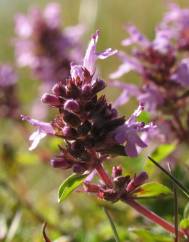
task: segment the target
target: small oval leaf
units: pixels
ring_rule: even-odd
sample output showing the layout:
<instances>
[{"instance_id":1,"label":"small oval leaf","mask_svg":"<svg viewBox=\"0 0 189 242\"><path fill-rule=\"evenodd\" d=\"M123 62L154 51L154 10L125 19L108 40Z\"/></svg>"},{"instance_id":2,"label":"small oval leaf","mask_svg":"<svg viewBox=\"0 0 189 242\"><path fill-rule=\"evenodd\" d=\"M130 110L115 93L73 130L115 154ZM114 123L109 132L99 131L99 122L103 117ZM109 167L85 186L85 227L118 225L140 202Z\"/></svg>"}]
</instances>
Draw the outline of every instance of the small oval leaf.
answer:
<instances>
[{"instance_id":1,"label":"small oval leaf","mask_svg":"<svg viewBox=\"0 0 189 242\"><path fill-rule=\"evenodd\" d=\"M71 193L79 186L81 185L83 181L88 175L88 174L79 175L77 174L73 174L70 176L60 185L58 195L58 201L61 202L65 200L69 195Z\"/></svg>"},{"instance_id":2,"label":"small oval leaf","mask_svg":"<svg viewBox=\"0 0 189 242\"><path fill-rule=\"evenodd\" d=\"M153 182L149 183L144 184L138 189L133 193L133 197L136 198L148 198L155 197L163 195L168 195L172 193L170 189L167 187L159 183Z\"/></svg>"}]
</instances>

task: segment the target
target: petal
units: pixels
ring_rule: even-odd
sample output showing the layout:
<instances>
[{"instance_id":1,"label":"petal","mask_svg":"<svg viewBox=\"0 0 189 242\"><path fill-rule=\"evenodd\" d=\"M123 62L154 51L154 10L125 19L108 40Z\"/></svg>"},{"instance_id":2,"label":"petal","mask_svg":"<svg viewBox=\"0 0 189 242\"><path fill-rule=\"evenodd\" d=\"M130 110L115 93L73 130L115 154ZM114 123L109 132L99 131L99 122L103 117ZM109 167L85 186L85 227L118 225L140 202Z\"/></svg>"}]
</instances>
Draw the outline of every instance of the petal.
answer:
<instances>
[{"instance_id":1,"label":"petal","mask_svg":"<svg viewBox=\"0 0 189 242\"><path fill-rule=\"evenodd\" d=\"M131 157L136 157L138 154L135 144L129 141L128 141L125 147L126 154Z\"/></svg>"},{"instance_id":2,"label":"petal","mask_svg":"<svg viewBox=\"0 0 189 242\"><path fill-rule=\"evenodd\" d=\"M105 59L113 55L114 55L119 51L115 50L111 49L113 48L109 48L105 50L97 53L96 54L99 59Z\"/></svg>"},{"instance_id":3,"label":"petal","mask_svg":"<svg viewBox=\"0 0 189 242\"><path fill-rule=\"evenodd\" d=\"M110 76L110 78L115 79L120 77L129 72L136 69L135 68L133 65L134 64L128 63L124 63L119 66L117 71L113 72Z\"/></svg>"},{"instance_id":4,"label":"petal","mask_svg":"<svg viewBox=\"0 0 189 242\"><path fill-rule=\"evenodd\" d=\"M31 119L31 118L27 116L21 115L21 119L24 120L28 121L32 126L35 126L39 128L40 132L43 132L49 135L54 135L55 133L53 128L51 124L46 122L39 121L35 119Z\"/></svg>"},{"instance_id":5,"label":"petal","mask_svg":"<svg viewBox=\"0 0 189 242\"><path fill-rule=\"evenodd\" d=\"M132 25L128 25L126 28L126 29L128 32L130 36L130 38L126 38L128 39L122 41L122 43L125 47L126 46L133 44L139 44L143 47L148 47L150 43L150 42L145 36L140 33L140 31L135 27L137 26Z\"/></svg>"},{"instance_id":6,"label":"petal","mask_svg":"<svg viewBox=\"0 0 189 242\"><path fill-rule=\"evenodd\" d=\"M42 131L41 133L39 129L33 133L30 137L29 140L33 141L32 142L31 146L29 147L29 151L34 150L38 145L41 139L44 139L42 138L46 137L47 134L43 132Z\"/></svg>"},{"instance_id":7,"label":"petal","mask_svg":"<svg viewBox=\"0 0 189 242\"><path fill-rule=\"evenodd\" d=\"M124 90L121 94L115 101L113 104L114 107L118 107L126 103L127 103L128 99L129 101L130 96L128 90Z\"/></svg>"},{"instance_id":8,"label":"petal","mask_svg":"<svg viewBox=\"0 0 189 242\"><path fill-rule=\"evenodd\" d=\"M91 41L90 41L87 49L85 55L83 62L83 67L84 67L89 71L91 75L94 73L95 69L95 63L97 58L96 51L96 46L99 36L99 31L95 31L97 32L92 36Z\"/></svg>"},{"instance_id":9,"label":"petal","mask_svg":"<svg viewBox=\"0 0 189 242\"><path fill-rule=\"evenodd\" d=\"M71 78L76 79L78 76L82 81L83 79L83 69L81 65L76 65L72 63L71 64L71 71L70 69Z\"/></svg>"}]
</instances>

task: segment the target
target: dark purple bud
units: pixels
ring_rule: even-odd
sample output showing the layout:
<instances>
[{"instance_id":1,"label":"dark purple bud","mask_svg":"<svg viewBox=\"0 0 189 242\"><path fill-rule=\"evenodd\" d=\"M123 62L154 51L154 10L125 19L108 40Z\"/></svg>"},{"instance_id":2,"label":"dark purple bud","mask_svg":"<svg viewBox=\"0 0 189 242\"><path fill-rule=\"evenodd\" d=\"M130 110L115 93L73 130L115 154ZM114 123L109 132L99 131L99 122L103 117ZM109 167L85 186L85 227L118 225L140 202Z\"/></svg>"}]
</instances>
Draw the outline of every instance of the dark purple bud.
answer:
<instances>
[{"instance_id":1,"label":"dark purple bud","mask_svg":"<svg viewBox=\"0 0 189 242\"><path fill-rule=\"evenodd\" d=\"M130 176L120 176L118 177L117 177L113 179L114 188L117 192L121 192L126 190L125 189L127 185L130 181Z\"/></svg>"},{"instance_id":2,"label":"dark purple bud","mask_svg":"<svg viewBox=\"0 0 189 242\"><path fill-rule=\"evenodd\" d=\"M77 113L79 110L79 104L76 100L71 99L67 100L64 104L64 109L71 112Z\"/></svg>"},{"instance_id":3,"label":"dark purple bud","mask_svg":"<svg viewBox=\"0 0 189 242\"><path fill-rule=\"evenodd\" d=\"M67 90L66 94L68 98L78 98L80 96L81 92L79 88L73 83L70 83L70 86L68 86L68 90Z\"/></svg>"},{"instance_id":4,"label":"dark purple bud","mask_svg":"<svg viewBox=\"0 0 189 242\"><path fill-rule=\"evenodd\" d=\"M122 170L121 166L114 166L112 169L112 177L114 178L122 175Z\"/></svg>"},{"instance_id":5,"label":"dark purple bud","mask_svg":"<svg viewBox=\"0 0 189 242\"><path fill-rule=\"evenodd\" d=\"M67 111L64 111L64 120L65 122L73 127L77 127L79 126L81 122L79 118L74 114Z\"/></svg>"},{"instance_id":6,"label":"dark purple bud","mask_svg":"<svg viewBox=\"0 0 189 242\"><path fill-rule=\"evenodd\" d=\"M91 97L91 85L90 84L86 84L82 86L82 95L85 97Z\"/></svg>"},{"instance_id":7,"label":"dark purple bud","mask_svg":"<svg viewBox=\"0 0 189 242\"><path fill-rule=\"evenodd\" d=\"M60 102L59 98L54 95L46 93L42 96L41 100L42 102L48 104L52 106L57 106L55 107L60 106L61 102Z\"/></svg>"},{"instance_id":8,"label":"dark purple bud","mask_svg":"<svg viewBox=\"0 0 189 242\"><path fill-rule=\"evenodd\" d=\"M72 155L76 156L80 156L81 154L82 153L83 153L85 149L83 145L80 141L76 141L72 143L70 149L72 150L70 151Z\"/></svg>"},{"instance_id":9,"label":"dark purple bud","mask_svg":"<svg viewBox=\"0 0 189 242\"><path fill-rule=\"evenodd\" d=\"M145 182L148 178L148 174L145 172L141 172L138 176L134 177L129 183L126 190L128 191L126 192L129 192L133 190L139 186L145 183Z\"/></svg>"},{"instance_id":10,"label":"dark purple bud","mask_svg":"<svg viewBox=\"0 0 189 242\"><path fill-rule=\"evenodd\" d=\"M91 127L91 123L88 121L86 121L86 122L82 124L82 125L78 127L78 131L79 135L85 135L90 131Z\"/></svg>"},{"instance_id":11,"label":"dark purple bud","mask_svg":"<svg viewBox=\"0 0 189 242\"><path fill-rule=\"evenodd\" d=\"M116 109L114 107L111 111L111 116L112 118L116 118L118 115L118 113Z\"/></svg>"},{"instance_id":12,"label":"dark purple bud","mask_svg":"<svg viewBox=\"0 0 189 242\"><path fill-rule=\"evenodd\" d=\"M119 197L117 192L112 189L106 189L103 193L102 195L104 200L111 201L111 202L115 202L120 199L119 198Z\"/></svg>"},{"instance_id":13,"label":"dark purple bud","mask_svg":"<svg viewBox=\"0 0 189 242\"><path fill-rule=\"evenodd\" d=\"M105 82L103 80L97 79L93 85L92 90L93 93L96 93L104 89L105 87Z\"/></svg>"},{"instance_id":14,"label":"dark purple bud","mask_svg":"<svg viewBox=\"0 0 189 242\"><path fill-rule=\"evenodd\" d=\"M54 85L52 89L52 91L56 96L60 96L64 98L65 96L66 98L66 88L64 86L60 85L58 83Z\"/></svg>"},{"instance_id":15,"label":"dark purple bud","mask_svg":"<svg viewBox=\"0 0 189 242\"><path fill-rule=\"evenodd\" d=\"M76 138L77 134L76 130L68 126L64 126L62 130L64 138L67 139L71 139L71 140Z\"/></svg>"},{"instance_id":16,"label":"dark purple bud","mask_svg":"<svg viewBox=\"0 0 189 242\"><path fill-rule=\"evenodd\" d=\"M80 173L80 174L86 171L86 168L81 164L76 164L74 165L73 166L73 171L76 173Z\"/></svg>"},{"instance_id":17,"label":"dark purple bud","mask_svg":"<svg viewBox=\"0 0 189 242\"><path fill-rule=\"evenodd\" d=\"M67 169L71 167L71 162L65 159L63 158L65 157L57 157L55 158L50 160L51 165L56 168L62 168Z\"/></svg>"},{"instance_id":18,"label":"dark purple bud","mask_svg":"<svg viewBox=\"0 0 189 242\"><path fill-rule=\"evenodd\" d=\"M124 125L125 119L124 117L121 117L119 118L107 121L104 126L104 129L107 131L111 131L118 127L119 125L120 127L123 123Z\"/></svg>"}]
</instances>

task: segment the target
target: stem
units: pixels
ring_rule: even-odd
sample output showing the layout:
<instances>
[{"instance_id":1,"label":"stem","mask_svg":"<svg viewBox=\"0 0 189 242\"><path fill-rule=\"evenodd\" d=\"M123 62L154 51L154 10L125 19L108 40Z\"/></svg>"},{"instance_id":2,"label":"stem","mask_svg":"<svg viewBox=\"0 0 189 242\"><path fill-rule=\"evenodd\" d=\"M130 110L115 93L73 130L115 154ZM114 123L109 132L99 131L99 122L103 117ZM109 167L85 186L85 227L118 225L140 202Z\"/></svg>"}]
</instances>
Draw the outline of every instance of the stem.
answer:
<instances>
[{"instance_id":1,"label":"stem","mask_svg":"<svg viewBox=\"0 0 189 242\"><path fill-rule=\"evenodd\" d=\"M126 198L122 198L122 201L126 203L133 208L142 215L144 216L153 222L159 225L165 229L167 231L174 234L175 232L175 227L171 224L153 212L149 210L145 207L135 201L136 200ZM179 236L181 236L185 237L186 235L183 230L178 230Z\"/></svg>"},{"instance_id":2,"label":"stem","mask_svg":"<svg viewBox=\"0 0 189 242\"><path fill-rule=\"evenodd\" d=\"M174 199L174 219L175 233L175 237L174 242L179 242L178 226L178 200L177 193L177 189L174 183L173 183ZM167 163L169 172L172 176L172 174L171 167L168 161L168 165Z\"/></svg>"},{"instance_id":3,"label":"stem","mask_svg":"<svg viewBox=\"0 0 189 242\"><path fill-rule=\"evenodd\" d=\"M98 174L103 181L107 186L112 187L112 180L111 179L106 172L103 167L101 163L100 162L97 166L96 164L96 169L98 173Z\"/></svg>"},{"instance_id":4,"label":"stem","mask_svg":"<svg viewBox=\"0 0 189 242\"><path fill-rule=\"evenodd\" d=\"M114 223L109 213L107 208L104 207L104 211L110 223L112 230L114 234L115 240L116 242L120 242L120 239L118 234Z\"/></svg>"}]
</instances>

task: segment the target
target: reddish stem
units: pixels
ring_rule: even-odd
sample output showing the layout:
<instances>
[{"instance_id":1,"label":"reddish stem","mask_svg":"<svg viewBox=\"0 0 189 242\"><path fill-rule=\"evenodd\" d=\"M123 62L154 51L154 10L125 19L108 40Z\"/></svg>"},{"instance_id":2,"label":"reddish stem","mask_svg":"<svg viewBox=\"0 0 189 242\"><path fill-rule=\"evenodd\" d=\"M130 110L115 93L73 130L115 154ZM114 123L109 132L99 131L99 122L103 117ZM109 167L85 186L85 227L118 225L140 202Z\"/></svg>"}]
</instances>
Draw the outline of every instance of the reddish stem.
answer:
<instances>
[{"instance_id":1,"label":"reddish stem","mask_svg":"<svg viewBox=\"0 0 189 242\"><path fill-rule=\"evenodd\" d=\"M136 200L124 198L121 200L126 203L133 208L142 215L149 219L150 220L164 228L167 231L174 234L175 232L175 227L171 224L153 212L149 210L145 207L135 201ZM179 236L186 237L186 235L184 231L182 230L178 230Z\"/></svg>"},{"instance_id":2,"label":"reddish stem","mask_svg":"<svg viewBox=\"0 0 189 242\"><path fill-rule=\"evenodd\" d=\"M107 186L112 187L112 180L111 179L106 172L103 167L101 163L100 162L97 166L96 164L96 169L100 177Z\"/></svg>"}]
</instances>

